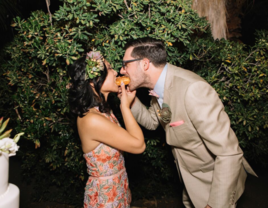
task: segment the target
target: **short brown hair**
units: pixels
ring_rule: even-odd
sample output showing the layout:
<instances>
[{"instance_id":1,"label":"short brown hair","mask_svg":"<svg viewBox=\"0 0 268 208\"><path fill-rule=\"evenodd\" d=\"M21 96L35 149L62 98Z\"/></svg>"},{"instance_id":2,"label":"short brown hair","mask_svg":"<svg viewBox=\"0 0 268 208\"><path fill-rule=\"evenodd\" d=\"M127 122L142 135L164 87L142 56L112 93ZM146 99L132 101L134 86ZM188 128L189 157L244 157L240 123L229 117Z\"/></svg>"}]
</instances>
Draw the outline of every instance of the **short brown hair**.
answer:
<instances>
[{"instance_id":1,"label":"short brown hair","mask_svg":"<svg viewBox=\"0 0 268 208\"><path fill-rule=\"evenodd\" d=\"M137 58L147 58L152 62L155 67L163 66L166 64L167 54L165 48L165 46L162 41L151 38L141 38L133 40L132 40L127 43L125 47L125 51L126 50L131 47L134 47L132 52L131 55L132 57Z\"/></svg>"}]
</instances>

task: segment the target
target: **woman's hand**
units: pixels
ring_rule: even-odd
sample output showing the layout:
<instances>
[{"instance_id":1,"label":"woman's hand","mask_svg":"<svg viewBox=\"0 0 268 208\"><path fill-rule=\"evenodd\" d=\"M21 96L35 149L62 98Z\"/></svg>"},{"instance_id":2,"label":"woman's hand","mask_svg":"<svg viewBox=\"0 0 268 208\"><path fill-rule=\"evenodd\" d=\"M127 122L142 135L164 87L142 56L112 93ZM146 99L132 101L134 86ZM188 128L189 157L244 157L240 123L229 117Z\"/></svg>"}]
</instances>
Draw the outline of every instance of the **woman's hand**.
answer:
<instances>
[{"instance_id":1,"label":"woman's hand","mask_svg":"<svg viewBox=\"0 0 268 208\"><path fill-rule=\"evenodd\" d=\"M132 103L136 96L136 90L131 92L129 89L129 87L125 88L125 86L123 82L121 82L121 85L119 89L118 96L121 101L121 105L119 106L124 107L131 108L129 107L133 104Z\"/></svg>"}]
</instances>

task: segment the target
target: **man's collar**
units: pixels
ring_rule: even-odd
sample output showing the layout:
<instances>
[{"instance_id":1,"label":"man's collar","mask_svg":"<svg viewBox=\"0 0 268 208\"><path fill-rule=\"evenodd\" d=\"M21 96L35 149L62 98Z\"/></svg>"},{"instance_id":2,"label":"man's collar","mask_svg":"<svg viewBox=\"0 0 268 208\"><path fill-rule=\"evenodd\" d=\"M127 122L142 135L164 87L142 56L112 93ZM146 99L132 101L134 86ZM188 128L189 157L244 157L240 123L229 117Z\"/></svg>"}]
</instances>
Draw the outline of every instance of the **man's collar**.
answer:
<instances>
[{"instance_id":1,"label":"man's collar","mask_svg":"<svg viewBox=\"0 0 268 208\"><path fill-rule=\"evenodd\" d=\"M154 89L153 89L155 93L159 96L159 98L163 99L164 95L164 85L167 72L167 65L169 64L166 64L159 77L155 85Z\"/></svg>"}]
</instances>

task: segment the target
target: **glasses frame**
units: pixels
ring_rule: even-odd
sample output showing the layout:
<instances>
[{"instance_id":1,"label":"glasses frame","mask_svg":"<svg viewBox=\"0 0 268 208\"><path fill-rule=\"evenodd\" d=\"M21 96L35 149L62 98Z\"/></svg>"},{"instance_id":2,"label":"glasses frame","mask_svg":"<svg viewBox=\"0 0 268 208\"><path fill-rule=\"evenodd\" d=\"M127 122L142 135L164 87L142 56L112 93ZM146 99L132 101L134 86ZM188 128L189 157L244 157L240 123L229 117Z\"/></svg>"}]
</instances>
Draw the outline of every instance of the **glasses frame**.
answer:
<instances>
[{"instance_id":1,"label":"glasses frame","mask_svg":"<svg viewBox=\"0 0 268 208\"><path fill-rule=\"evenodd\" d=\"M122 61L122 66L125 70L126 65L124 64L130 63L136 61L142 60L144 58L137 58L139 59L135 59Z\"/></svg>"}]
</instances>

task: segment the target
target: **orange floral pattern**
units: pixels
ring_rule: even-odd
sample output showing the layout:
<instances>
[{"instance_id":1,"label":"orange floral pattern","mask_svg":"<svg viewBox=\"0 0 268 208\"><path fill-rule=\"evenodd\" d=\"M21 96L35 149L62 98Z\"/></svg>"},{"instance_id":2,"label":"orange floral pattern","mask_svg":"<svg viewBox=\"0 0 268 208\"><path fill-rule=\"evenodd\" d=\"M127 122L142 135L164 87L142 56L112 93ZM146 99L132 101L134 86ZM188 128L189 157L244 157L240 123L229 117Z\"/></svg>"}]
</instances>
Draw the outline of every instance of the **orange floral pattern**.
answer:
<instances>
[{"instance_id":1,"label":"orange floral pattern","mask_svg":"<svg viewBox=\"0 0 268 208\"><path fill-rule=\"evenodd\" d=\"M90 176L88 180L85 188L84 203L84 208L129 208L130 206L131 194L129 188L128 179L125 167L124 157L120 151L102 143L101 143L92 151L84 155L87 165L87 170ZM111 115L103 114L112 121L111 122L117 123L120 127L120 125L115 117L111 112Z\"/></svg>"}]
</instances>

